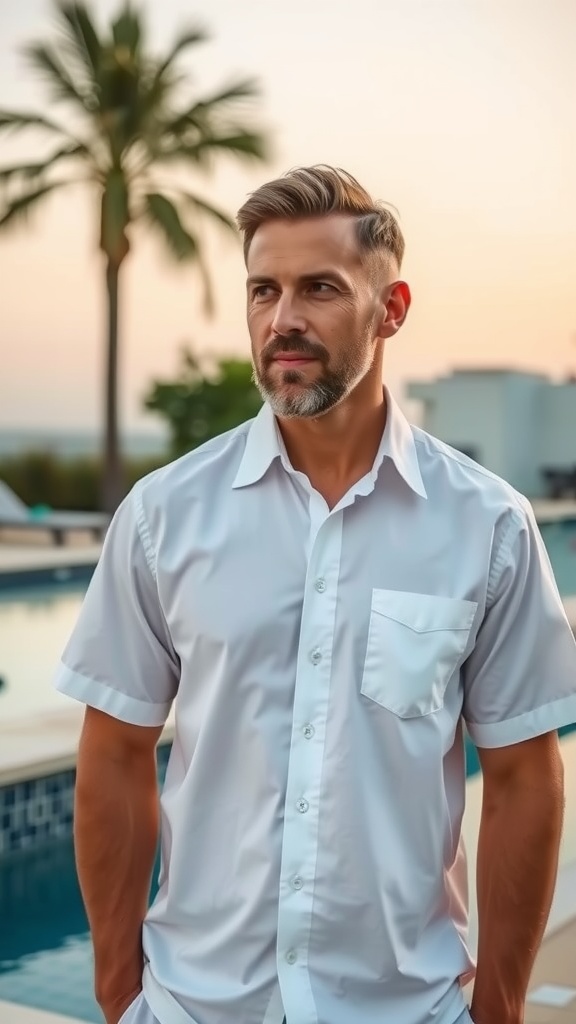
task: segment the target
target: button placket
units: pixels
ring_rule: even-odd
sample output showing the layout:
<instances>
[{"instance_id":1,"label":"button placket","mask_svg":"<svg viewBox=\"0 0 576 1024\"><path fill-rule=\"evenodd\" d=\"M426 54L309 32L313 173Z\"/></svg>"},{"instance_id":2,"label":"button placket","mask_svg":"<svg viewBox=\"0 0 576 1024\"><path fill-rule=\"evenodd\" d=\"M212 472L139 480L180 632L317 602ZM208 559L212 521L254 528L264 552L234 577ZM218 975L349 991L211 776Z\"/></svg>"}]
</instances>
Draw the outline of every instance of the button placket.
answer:
<instances>
[{"instance_id":1,"label":"button placket","mask_svg":"<svg viewBox=\"0 0 576 1024\"><path fill-rule=\"evenodd\" d=\"M298 1013L303 1021L312 1021L316 1012L306 969L314 890L314 866L317 858L319 797L329 696L337 589L326 581L338 579L343 516L337 514L316 525L312 524L308 551L308 569L304 592L293 707L293 728L287 781L282 860L283 883L278 910L278 946L281 951L278 963L278 972L286 1014ZM301 970L286 974L295 954Z\"/></svg>"}]
</instances>

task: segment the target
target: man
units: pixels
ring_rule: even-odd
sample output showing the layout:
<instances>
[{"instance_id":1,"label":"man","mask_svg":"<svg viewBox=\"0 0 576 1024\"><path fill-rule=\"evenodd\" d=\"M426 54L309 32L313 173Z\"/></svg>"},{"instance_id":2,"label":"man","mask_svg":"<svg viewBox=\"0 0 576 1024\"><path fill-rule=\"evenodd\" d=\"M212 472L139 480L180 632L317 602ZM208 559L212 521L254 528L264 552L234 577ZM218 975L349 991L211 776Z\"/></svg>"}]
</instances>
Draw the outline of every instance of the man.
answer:
<instances>
[{"instance_id":1,"label":"man","mask_svg":"<svg viewBox=\"0 0 576 1024\"><path fill-rule=\"evenodd\" d=\"M239 212L247 269L247 311L255 378L266 403L256 418L137 483L115 517L56 685L88 705L79 751L75 827L78 871L94 942L96 993L108 1024L344 1024L520 1024L533 960L543 934L554 886L563 806L562 771L556 729L576 719L576 649L529 505L509 485L407 422L382 384L383 345L403 324L411 302L408 285L398 278L405 244L396 220L345 173L323 166L297 170L256 190ZM466 944L466 877L459 840L465 790L463 722L478 746L485 781L479 848L479 953L470 1013L461 986L475 973ZM146 909L158 831L155 746L174 700L175 734L161 805L162 866L158 896Z\"/></svg>"}]
</instances>

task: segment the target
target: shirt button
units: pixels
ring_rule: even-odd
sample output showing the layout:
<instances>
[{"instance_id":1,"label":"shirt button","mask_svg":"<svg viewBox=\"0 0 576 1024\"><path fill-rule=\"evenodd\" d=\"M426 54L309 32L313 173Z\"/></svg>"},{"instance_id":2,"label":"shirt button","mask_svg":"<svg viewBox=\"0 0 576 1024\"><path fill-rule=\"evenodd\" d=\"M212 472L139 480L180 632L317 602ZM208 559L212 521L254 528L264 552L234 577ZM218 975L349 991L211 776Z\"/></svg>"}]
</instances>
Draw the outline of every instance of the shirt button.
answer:
<instances>
[{"instance_id":1,"label":"shirt button","mask_svg":"<svg viewBox=\"0 0 576 1024\"><path fill-rule=\"evenodd\" d=\"M314 648L310 653L310 659L313 664L318 664L322 659L322 653L319 648Z\"/></svg>"},{"instance_id":2,"label":"shirt button","mask_svg":"<svg viewBox=\"0 0 576 1024\"><path fill-rule=\"evenodd\" d=\"M298 811L302 814L306 813L309 808L309 803L304 798L300 798L297 802L296 807Z\"/></svg>"},{"instance_id":3,"label":"shirt button","mask_svg":"<svg viewBox=\"0 0 576 1024\"><path fill-rule=\"evenodd\" d=\"M292 965L296 963L297 959L297 954L295 950L291 949L286 952L285 958L288 964Z\"/></svg>"},{"instance_id":4,"label":"shirt button","mask_svg":"<svg viewBox=\"0 0 576 1024\"><path fill-rule=\"evenodd\" d=\"M314 736L315 732L314 727L310 724L308 724L303 727L303 734L306 739L310 739Z\"/></svg>"},{"instance_id":5,"label":"shirt button","mask_svg":"<svg viewBox=\"0 0 576 1024\"><path fill-rule=\"evenodd\" d=\"M294 890L301 890L304 884L303 879L299 876L295 876L292 881L292 886Z\"/></svg>"},{"instance_id":6,"label":"shirt button","mask_svg":"<svg viewBox=\"0 0 576 1024\"><path fill-rule=\"evenodd\" d=\"M318 593L324 593L326 589L326 581L322 578L318 578L315 582L315 588Z\"/></svg>"}]
</instances>

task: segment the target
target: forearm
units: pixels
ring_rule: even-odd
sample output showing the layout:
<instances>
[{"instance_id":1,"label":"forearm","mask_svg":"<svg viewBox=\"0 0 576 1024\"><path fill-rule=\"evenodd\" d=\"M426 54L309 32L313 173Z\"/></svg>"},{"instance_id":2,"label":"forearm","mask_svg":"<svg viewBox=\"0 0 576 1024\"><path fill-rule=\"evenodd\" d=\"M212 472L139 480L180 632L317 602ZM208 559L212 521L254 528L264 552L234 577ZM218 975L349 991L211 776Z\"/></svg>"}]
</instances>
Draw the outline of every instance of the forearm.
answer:
<instances>
[{"instance_id":1,"label":"forearm","mask_svg":"<svg viewBox=\"0 0 576 1024\"><path fill-rule=\"evenodd\" d=\"M158 833L158 795L154 752L135 754L115 759L103 750L83 749L81 744L78 763L75 804L75 847L78 876L90 926L94 948L96 997L100 1004L110 1003L140 986L143 964L141 938L142 923L146 913Z\"/></svg>"},{"instance_id":2,"label":"forearm","mask_svg":"<svg viewBox=\"0 0 576 1024\"><path fill-rule=\"evenodd\" d=\"M544 933L555 885L563 809L562 777L533 780L531 784L509 781L492 796L485 791L479 840L477 880L479 923L478 965L471 1010L475 1024L521 1024L532 967Z\"/></svg>"}]
</instances>

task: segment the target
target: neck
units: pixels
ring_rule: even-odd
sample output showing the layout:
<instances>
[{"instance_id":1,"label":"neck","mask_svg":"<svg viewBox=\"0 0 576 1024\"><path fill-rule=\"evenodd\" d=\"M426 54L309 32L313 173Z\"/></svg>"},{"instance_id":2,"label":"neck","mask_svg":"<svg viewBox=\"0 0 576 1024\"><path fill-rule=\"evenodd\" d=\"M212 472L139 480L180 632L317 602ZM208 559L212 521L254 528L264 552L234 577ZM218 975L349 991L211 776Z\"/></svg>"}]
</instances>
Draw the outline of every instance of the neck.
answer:
<instances>
[{"instance_id":1,"label":"neck","mask_svg":"<svg viewBox=\"0 0 576 1024\"><path fill-rule=\"evenodd\" d=\"M324 496L330 506L336 504L352 485L371 470L379 447L386 421L387 410L381 379L377 382L363 380L351 395L331 411L317 418L278 418L278 423L292 466L306 475L314 488Z\"/></svg>"}]
</instances>

